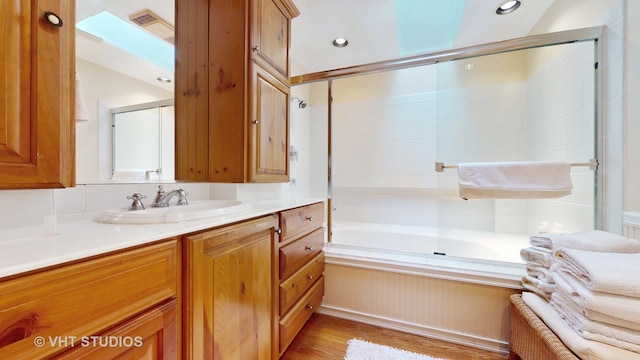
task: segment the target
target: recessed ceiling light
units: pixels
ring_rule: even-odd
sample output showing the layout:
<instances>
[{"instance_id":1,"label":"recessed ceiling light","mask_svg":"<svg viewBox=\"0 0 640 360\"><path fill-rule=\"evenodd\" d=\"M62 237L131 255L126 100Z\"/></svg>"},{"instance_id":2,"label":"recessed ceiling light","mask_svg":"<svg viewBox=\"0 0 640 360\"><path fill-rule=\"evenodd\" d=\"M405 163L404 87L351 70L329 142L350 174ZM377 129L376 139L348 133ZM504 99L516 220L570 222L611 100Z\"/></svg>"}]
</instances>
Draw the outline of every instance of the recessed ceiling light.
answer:
<instances>
[{"instance_id":1,"label":"recessed ceiling light","mask_svg":"<svg viewBox=\"0 0 640 360\"><path fill-rule=\"evenodd\" d=\"M332 41L332 45L335 47L340 48L346 47L348 45L348 41L347 39L342 37L338 37Z\"/></svg>"},{"instance_id":2,"label":"recessed ceiling light","mask_svg":"<svg viewBox=\"0 0 640 360\"><path fill-rule=\"evenodd\" d=\"M169 78L165 77L159 77L156 79L160 82L165 83L171 83L171 80Z\"/></svg>"},{"instance_id":3,"label":"recessed ceiling light","mask_svg":"<svg viewBox=\"0 0 640 360\"><path fill-rule=\"evenodd\" d=\"M496 14L501 15L505 15L510 13L514 11L520 7L521 3L521 1L517 0L511 0L503 3L495 9Z\"/></svg>"}]
</instances>

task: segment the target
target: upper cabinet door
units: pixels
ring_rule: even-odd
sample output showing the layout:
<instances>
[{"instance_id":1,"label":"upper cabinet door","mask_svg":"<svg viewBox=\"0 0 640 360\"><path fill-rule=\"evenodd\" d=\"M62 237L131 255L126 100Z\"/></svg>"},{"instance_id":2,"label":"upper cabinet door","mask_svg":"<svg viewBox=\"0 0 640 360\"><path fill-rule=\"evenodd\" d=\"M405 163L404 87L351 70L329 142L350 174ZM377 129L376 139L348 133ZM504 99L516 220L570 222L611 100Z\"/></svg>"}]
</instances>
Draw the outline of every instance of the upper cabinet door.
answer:
<instances>
[{"instance_id":1,"label":"upper cabinet door","mask_svg":"<svg viewBox=\"0 0 640 360\"><path fill-rule=\"evenodd\" d=\"M255 60L263 66L267 65L277 72L273 74L278 76L279 80L288 84L290 72L289 56L290 38L290 20L300 13L290 0L253 0L253 35L252 48Z\"/></svg>"},{"instance_id":2,"label":"upper cabinet door","mask_svg":"<svg viewBox=\"0 0 640 360\"><path fill-rule=\"evenodd\" d=\"M289 181L289 95L289 88L259 66L253 66L253 81L252 88L253 96L252 107L253 121L249 132L250 136L250 149L249 153L250 161L249 182L285 182Z\"/></svg>"},{"instance_id":3,"label":"upper cabinet door","mask_svg":"<svg viewBox=\"0 0 640 360\"><path fill-rule=\"evenodd\" d=\"M75 185L75 122L74 117L75 95L75 0L16 0L12 1L0 1L0 13L3 17L0 27L0 107L0 189L21 188L55 188Z\"/></svg>"}]
</instances>

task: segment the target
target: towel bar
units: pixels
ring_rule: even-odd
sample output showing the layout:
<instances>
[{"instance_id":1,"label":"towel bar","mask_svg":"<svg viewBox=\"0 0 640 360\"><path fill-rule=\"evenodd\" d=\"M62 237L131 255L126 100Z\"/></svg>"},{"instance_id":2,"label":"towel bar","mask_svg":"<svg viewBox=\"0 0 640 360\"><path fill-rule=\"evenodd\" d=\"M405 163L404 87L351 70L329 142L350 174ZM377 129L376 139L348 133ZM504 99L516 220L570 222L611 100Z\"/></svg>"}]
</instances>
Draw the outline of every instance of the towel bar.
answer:
<instances>
[{"instance_id":1,"label":"towel bar","mask_svg":"<svg viewBox=\"0 0 640 360\"><path fill-rule=\"evenodd\" d=\"M586 166L590 167L590 170L597 170L599 163L597 159L591 159L590 162L586 163L571 163L570 165L573 167L582 167ZM438 172L443 172L445 168L446 169L452 168L456 168L459 166L455 165L445 165L444 162L435 162L435 171Z\"/></svg>"}]
</instances>

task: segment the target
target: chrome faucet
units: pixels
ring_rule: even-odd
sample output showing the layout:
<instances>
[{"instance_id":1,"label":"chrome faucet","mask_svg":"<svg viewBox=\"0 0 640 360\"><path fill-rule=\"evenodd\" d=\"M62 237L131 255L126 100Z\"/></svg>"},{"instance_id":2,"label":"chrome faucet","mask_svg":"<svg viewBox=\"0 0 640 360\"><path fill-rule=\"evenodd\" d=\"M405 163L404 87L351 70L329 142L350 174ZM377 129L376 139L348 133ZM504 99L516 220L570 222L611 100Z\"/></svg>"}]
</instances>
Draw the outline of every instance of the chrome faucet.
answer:
<instances>
[{"instance_id":1,"label":"chrome faucet","mask_svg":"<svg viewBox=\"0 0 640 360\"><path fill-rule=\"evenodd\" d=\"M166 207L170 206L169 201L175 196L179 197L176 205L188 205L187 197L188 193L183 189L179 189L173 190L167 193L166 194L164 190L163 185L159 185L157 193L155 198L151 206L154 207Z\"/></svg>"}]
</instances>

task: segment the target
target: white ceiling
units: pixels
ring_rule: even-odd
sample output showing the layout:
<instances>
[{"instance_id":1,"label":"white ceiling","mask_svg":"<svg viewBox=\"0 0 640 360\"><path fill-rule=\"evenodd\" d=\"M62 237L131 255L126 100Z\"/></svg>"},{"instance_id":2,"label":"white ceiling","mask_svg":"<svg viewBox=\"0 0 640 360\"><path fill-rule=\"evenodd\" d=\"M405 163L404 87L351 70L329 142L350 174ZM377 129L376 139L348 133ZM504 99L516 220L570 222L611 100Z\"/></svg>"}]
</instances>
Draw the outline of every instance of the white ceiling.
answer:
<instances>
[{"instance_id":1,"label":"white ceiling","mask_svg":"<svg viewBox=\"0 0 640 360\"><path fill-rule=\"evenodd\" d=\"M339 68L395 58L399 58L394 10L394 0L293 0L301 14L292 23L291 55L295 65L293 69L294 75ZM526 36L555 0L522 0L521 8L508 16L496 16L495 9L502 0L467 0L459 28L451 31L458 31L454 48ZM137 58L102 41L80 34L77 38L77 56L141 79L157 86L172 90L174 84L164 85L156 81L157 76L168 76L166 70ZM77 0L77 21L106 10L126 20L128 16L144 9L149 9L172 24L174 16L174 0ZM349 46L340 50L331 46L331 42L337 35L349 38ZM463 1L459 0L413 0L418 1Z\"/></svg>"},{"instance_id":2,"label":"white ceiling","mask_svg":"<svg viewBox=\"0 0 640 360\"><path fill-rule=\"evenodd\" d=\"M291 54L300 67L299 73L307 73L350 66L384 60L399 58L394 10L394 0L293 0L302 14L292 20L292 31ZM456 41L452 48L456 48L526 36L532 28L545 13L554 0L523 0L520 8L508 15L499 16L495 14L495 9L505 0L467 0L459 28L449 31L457 31ZM349 46L340 49L333 47L330 42L337 36L349 38ZM452 2L457 0L415 0L413 1ZM425 22L430 15L425 13Z\"/></svg>"}]
</instances>

